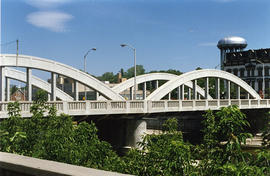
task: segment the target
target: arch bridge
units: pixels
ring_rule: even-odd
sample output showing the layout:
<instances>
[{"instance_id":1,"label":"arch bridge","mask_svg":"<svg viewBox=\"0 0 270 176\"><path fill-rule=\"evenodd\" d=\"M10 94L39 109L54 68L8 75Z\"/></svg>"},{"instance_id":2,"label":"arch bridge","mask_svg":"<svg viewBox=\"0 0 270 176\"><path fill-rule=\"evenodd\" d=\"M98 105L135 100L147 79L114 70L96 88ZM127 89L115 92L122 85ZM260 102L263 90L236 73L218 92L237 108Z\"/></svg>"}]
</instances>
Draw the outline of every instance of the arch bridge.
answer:
<instances>
[{"instance_id":1,"label":"arch bridge","mask_svg":"<svg viewBox=\"0 0 270 176\"><path fill-rule=\"evenodd\" d=\"M55 104L59 112L63 112L72 115L120 114L141 113L168 112L175 111L191 111L211 109L217 109L223 106L235 104L244 109L253 108L268 108L269 104L269 100L261 99L257 92L244 81L234 75L224 71L209 69L192 71L183 74L179 76L166 73L153 73L137 76L136 81L141 93L140 100L132 96L134 77L111 88L107 85L92 76L77 69L61 63L46 59L32 56L8 54L0 54L0 75L1 81L0 92L1 107L0 111L1 117L6 117L6 107L10 97L9 86L9 80L13 79L26 82L28 102L22 102L22 109L26 117L32 100L32 86L38 87L44 90L50 94L50 104ZM62 90L57 88L56 83L57 74L74 80L74 94L70 95ZM78 85L80 84L84 85L98 92L97 100L93 101L79 101L79 96ZM32 75L32 69L47 71L51 74L51 79L50 83ZM21 67L26 68L26 73L14 69L14 67ZM130 97L125 97L123 92L128 90Z\"/></svg>"}]
</instances>

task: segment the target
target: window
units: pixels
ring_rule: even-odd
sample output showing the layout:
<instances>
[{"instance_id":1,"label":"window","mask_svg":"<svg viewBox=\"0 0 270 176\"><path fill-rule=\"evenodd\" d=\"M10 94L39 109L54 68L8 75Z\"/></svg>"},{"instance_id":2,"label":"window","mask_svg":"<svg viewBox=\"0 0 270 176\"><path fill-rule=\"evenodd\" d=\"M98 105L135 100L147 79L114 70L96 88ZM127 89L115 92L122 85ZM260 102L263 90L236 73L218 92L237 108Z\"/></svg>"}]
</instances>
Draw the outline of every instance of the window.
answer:
<instances>
[{"instance_id":1,"label":"window","mask_svg":"<svg viewBox=\"0 0 270 176\"><path fill-rule=\"evenodd\" d=\"M247 71L247 75L249 78L251 74L250 73L251 70L249 68Z\"/></svg>"},{"instance_id":2,"label":"window","mask_svg":"<svg viewBox=\"0 0 270 176\"><path fill-rule=\"evenodd\" d=\"M245 77L244 72L246 70L242 69L240 71L240 77L244 77L244 75Z\"/></svg>"},{"instance_id":3,"label":"window","mask_svg":"<svg viewBox=\"0 0 270 176\"><path fill-rule=\"evenodd\" d=\"M262 76L262 68L258 68L258 76Z\"/></svg>"},{"instance_id":4,"label":"window","mask_svg":"<svg viewBox=\"0 0 270 176\"><path fill-rule=\"evenodd\" d=\"M269 67L265 67L265 76L269 76Z\"/></svg>"},{"instance_id":5,"label":"window","mask_svg":"<svg viewBox=\"0 0 270 176\"><path fill-rule=\"evenodd\" d=\"M230 69L225 70L230 73L231 73L232 70Z\"/></svg>"},{"instance_id":6,"label":"window","mask_svg":"<svg viewBox=\"0 0 270 176\"><path fill-rule=\"evenodd\" d=\"M234 75L238 76L238 69L234 69L233 72Z\"/></svg>"},{"instance_id":7,"label":"window","mask_svg":"<svg viewBox=\"0 0 270 176\"><path fill-rule=\"evenodd\" d=\"M251 76L252 76L256 75L254 74L255 70L253 69L251 69Z\"/></svg>"}]
</instances>

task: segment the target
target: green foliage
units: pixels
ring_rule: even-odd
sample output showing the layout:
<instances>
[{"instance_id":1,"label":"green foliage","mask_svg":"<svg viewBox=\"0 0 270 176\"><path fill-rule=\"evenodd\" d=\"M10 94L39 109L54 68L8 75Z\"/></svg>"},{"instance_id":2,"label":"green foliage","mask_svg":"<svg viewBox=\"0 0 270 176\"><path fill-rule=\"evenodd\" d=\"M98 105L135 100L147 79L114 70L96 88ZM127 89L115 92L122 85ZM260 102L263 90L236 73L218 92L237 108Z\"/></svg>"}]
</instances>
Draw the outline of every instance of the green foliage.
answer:
<instances>
[{"instance_id":1,"label":"green foliage","mask_svg":"<svg viewBox=\"0 0 270 176\"><path fill-rule=\"evenodd\" d=\"M35 95L33 100L36 102L46 102L48 99L48 93L45 91L41 89L38 89L36 93L36 95Z\"/></svg>"},{"instance_id":2,"label":"green foliage","mask_svg":"<svg viewBox=\"0 0 270 176\"><path fill-rule=\"evenodd\" d=\"M263 139L263 144L266 148L270 149L270 112L268 112L265 117L265 122L266 120L265 126L263 130L263 135L262 133Z\"/></svg>"},{"instance_id":3,"label":"green foliage","mask_svg":"<svg viewBox=\"0 0 270 176\"><path fill-rule=\"evenodd\" d=\"M127 78L128 79L134 77L134 67L132 67L128 69L127 72L125 72L123 76ZM136 73L137 77L139 75L141 75L145 73L145 69L144 69L143 65L136 65Z\"/></svg>"},{"instance_id":4,"label":"green foliage","mask_svg":"<svg viewBox=\"0 0 270 176\"><path fill-rule=\"evenodd\" d=\"M11 95L15 93L18 89L18 87L16 85L12 85L10 89L10 93Z\"/></svg>"},{"instance_id":5,"label":"green foliage","mask_svg":"<svg viewBox=\"0 0 270 176\"><path fill-rule=\"evenodd\" d=\"M114 75L113 72L104 72L106 73L102 74L103 75L99 77L98 76L99 80L104 81L109 81L111 83L116 83L117 81L117 74Z\"/></svg>"},{"instance_id":6,"label":"green foliage","mask_svg":"<svg viewBox=\"0 0 270 176\"><path fill-rule=\"evenodd\" d=\"M163 125L163 131L166 132L173 133L177 131L178 123L177 119L175 118L171 118L167 120L166 120Z\"/></svg>"},{"instance_id":7,"label":"green foliage","mask_svg":"<svg viewBox=\"0 0 270 176\"><path fill-rule=\"evenodd\" d=\"M10 103L8 107L10 117L0 123L0 150L6 152L14 153L50 160L85 166L95 168L116 171L118 171L122 169L123 162L112 149L112 147L106 142L98 140L97 129L93 123L90 124L83 122L78 125L74 125L70 116L64 114L58 115L54 106L48 106L45 101L37 100L31 108L32 117L28 119L22 119L20 116L20 111L18 102ZM44 116L44 112L48 112L48 116Z\"/></svg>"},{"instance_id":8,"label":"green foliage","mask_svg":"<svg viewBox=\"0 0 270 176\"><path fill-rule=\"evenodd\" d=\"M31 108L32 117L27 119L21 118L20 111L20 107L19 102L9 103L8 108L10 117L0 123L0 150L6 152L15 153L45 159L52 160L94 168L145 176L156 175L162 175L166 176L175 175L206 176L211 175L215 176L224 175L241 176L266 175L270 175L270 151L265 149L257 151L256 154L248 154L241 149L241 145L245 143L247 137L252 136L244 131L249 125L244 114L235 106L226 107L215 113L212 111L207 111L202 122L204 127L202 131L204 135L202 144L198 145L194 145L184 142L183 137L181 132L177 131L178 123L175 118L168 119L163 125L163 131L159 134L147 134L139 144L140 149L131 149L124 157L120 158L112 149L111 145L98 139L96 124L83 122L75 125L70 116L63 114L57 115L56 108L52 105L48 105L45 100L40 100L36 100L34 104ZM264 136L267 136L269 129L269 123L266 129ZM48 113L47 117L43 114Z\"/></svg>"},{"instance_id":9,"label":"green foliage","mask_svg":"<svg viewBox=\"0 0 270 176\"><path fill-rule=\"evenodd\" d=\"M203 143L197 148L196 155L197 158L201 159L199 164L197 168L197 174L200 175L266 175L270 174L267 163L270 162L268 152L264 153L258 153L256 159L252 154L245 152L241 149L241 144L245 144L247 138L252 137L250 133L245 133L245 128L249 126L245 116L236 106L230 106L222 109L214 114L213 112L209 110L204 117L203 123L204 127L202 131L203 131L204 135ZM265 160L264 164L260 165L262 160Z\"/></svg>"},{"instance_id":10,"label":"green foliage","mask_svg":"<svg viewBox=\"0 0 270 176\"><path fill-rule=\"evenodd\" d=\"M117 83L118 79L118 75L113 73L114 72L105 72L105 73L101 75L103 76L96 77L100 80L103 81L109 81L111 83ZM122 69L120 71L122 75L122 77L129 79L130 78L134 77L134 67L129 68L126 72ZM136 65L136 73L137 77L139 75L145 74L145 70L143 66L144 65Z\"/></svg>"},{"instance_id":11,"label":"green foliage","mask_svg":"<svg viewBox=\"0 0 270 176\"><path fill-rule=\"evenodd\" d=\"M170 119L165 122L163 126L165 131L161 134L156 135L154 134L150 135L146 135L143 140L140 144L142 150L136 149L132 149L124 158L126 164L127 162L126 172L137 175L187 175L192 172L193 169L191 157L191 151L190 145L185 143L183 140L182 133L177 131L177 119Z\"/></svg>"},{"instance_id":12,"label":"green foliage","mask_svg":"<svg viewBox=\"0 0 270 176\"><path fill-rule=\"evenodd\" d=\"M169 69L167 70L161 70L157 71L153 70L155 71L151 71L148 73L159 73L157 72L168 73L178 75L184 74L181 72L181 71L173 69Z\"/></svg>"},{"instance_id":13,"label":"green foliage","mask_svg":"<svg viewBox=\"0 0 270 176\"><path fill-rule=\"evenodd\" d=\"M20 147L24 141L25 136L25 132L23 130L23 121L20 114L20 107L18 102L13 102L15 103L9 103L7 108L8 112L9 118L5 120L0 123L0 150L4 152L18 153L23 152L24 149Z\"/></svg>"}]
</instances>

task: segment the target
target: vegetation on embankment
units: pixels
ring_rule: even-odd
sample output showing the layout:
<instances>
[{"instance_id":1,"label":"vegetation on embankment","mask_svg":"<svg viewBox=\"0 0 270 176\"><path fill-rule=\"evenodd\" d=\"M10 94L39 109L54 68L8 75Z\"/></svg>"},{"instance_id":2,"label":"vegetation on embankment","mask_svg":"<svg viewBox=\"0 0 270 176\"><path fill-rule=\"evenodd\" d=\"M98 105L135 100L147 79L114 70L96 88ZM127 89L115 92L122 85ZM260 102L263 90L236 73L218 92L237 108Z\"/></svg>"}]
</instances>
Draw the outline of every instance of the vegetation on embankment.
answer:
<instances>
[{"instance_id":1,"label":"vegetation on embankment","mask_svg":"<svg viewBox=\"0 0 270 176\"><path fill-rule=\"evenodd\" d=\"M245 175L270 175L270 154L269 150L260 150L254 155L242 150L241 146L251 134L245 132L244 129L249 125L244 114L235 106L224 108L217 112L207 111L204 117L203 124L204 125L203 132L204 133L203 142L199 145L193 145L183 141L182 133L177 130L177 119L169 119L163 125L164 129L162 134L158 134L146 135L140 145L142 149L131 149L124 157L119 157L112 149L109 143L99 140L97 133L97 129L94 123L87 123L83 122L76 125L72 123L72 118L64 114L57 116L54 106L47 106L45 102L39 99L31 108L33 116L27 119L20 118L19 102L9 103L8 108L10 117L0 123L0 151L14 153L39 158L57 161L77 165L138 175L197 175L201 176L212 175L228 175L232 176ZM265 148L270 148L270 123L268 123L264 131L264 142ZM44 116L44 111L49 111L48 116Z\"/></svg>"}]
</instances>

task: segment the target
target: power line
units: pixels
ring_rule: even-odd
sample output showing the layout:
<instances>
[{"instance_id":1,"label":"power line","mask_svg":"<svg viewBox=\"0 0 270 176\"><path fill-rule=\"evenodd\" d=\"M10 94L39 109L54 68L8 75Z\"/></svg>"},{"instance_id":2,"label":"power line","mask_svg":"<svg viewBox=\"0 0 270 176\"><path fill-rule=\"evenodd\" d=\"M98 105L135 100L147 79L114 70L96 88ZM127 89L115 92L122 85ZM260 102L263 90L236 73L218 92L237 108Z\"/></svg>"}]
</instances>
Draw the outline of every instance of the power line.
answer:
<instances>
[{"instance_id":1,"label":"power line","mask_svg":"<svg viewBox=\"0 0 270 176\"><path fill-rule=\"evenodd\" d=\"M11 44L16 43L17 40L13 40L15 41L5 42L7 43L1 43L0 45L3 46L3 45L7 45Z\"/></svg>"}]
</instances>

